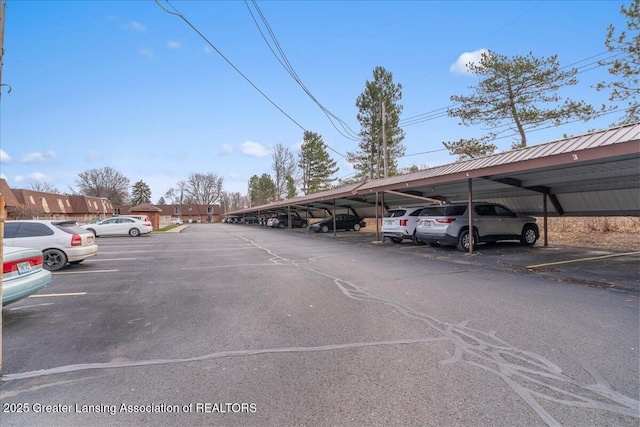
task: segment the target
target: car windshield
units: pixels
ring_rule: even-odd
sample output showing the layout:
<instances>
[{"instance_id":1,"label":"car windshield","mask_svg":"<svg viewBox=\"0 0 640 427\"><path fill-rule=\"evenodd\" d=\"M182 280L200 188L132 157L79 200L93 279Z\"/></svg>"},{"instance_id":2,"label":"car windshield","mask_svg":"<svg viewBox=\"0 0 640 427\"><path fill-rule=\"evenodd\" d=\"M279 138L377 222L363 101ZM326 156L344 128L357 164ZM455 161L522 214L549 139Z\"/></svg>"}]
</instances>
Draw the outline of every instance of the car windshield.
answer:
<instances>
[{"instance_id":1,"label":"car windshield","mask_svg":"<svg viewBox=\"0 0 640 427\"><path fill-rule=\"evenodd\" d=\"M79 226L73 221L65 221L63 222L53 223L54 226L61 230L70 234L83 234L90 233L89 231Z\"/></svg>"},{"instance_id":2,"label":"car windshield","mask_svg":"<svg viewBox=\"0 0 640 427\"><path fill-rule=\"evenodd\" d=\"M405 215L406 211L407 210L401 209L396 209L398 210L393 210L389 211L387 215L385 217L391 218L396 217L400 217Z\"/></svg>"}]
</instances>

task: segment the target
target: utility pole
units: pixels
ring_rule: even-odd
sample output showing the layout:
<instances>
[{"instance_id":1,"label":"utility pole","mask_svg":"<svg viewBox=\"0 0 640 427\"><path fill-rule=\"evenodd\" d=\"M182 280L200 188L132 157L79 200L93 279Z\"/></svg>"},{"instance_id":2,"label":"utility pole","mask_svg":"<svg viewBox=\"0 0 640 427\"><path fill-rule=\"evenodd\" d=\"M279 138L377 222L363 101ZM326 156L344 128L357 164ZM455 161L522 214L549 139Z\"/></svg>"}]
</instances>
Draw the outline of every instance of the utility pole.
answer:
<instances>
[{"instance_id":1,"label":"utility pole","mask_svg":"<svg viewBox=\"0 0 640 427\"><path fill-rule=\"evenodd\" d=\"M382 128L383 150L384 179L388 177L388 166L387 145L386 137L385 120L386 119L385 112L385 108L384 97L381 102L382 118Z\"/></svg>"}]
</instances>

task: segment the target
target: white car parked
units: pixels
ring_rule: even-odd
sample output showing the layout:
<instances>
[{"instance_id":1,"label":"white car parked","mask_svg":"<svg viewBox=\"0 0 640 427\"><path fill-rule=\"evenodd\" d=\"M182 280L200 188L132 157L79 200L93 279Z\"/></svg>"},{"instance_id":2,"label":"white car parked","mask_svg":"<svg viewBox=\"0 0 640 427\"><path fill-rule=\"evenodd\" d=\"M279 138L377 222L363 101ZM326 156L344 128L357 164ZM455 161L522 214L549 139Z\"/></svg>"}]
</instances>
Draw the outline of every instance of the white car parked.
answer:
<instances>
[{"instance_id":1,"label":"white car parked","mask_svg":"<svg viewBox=\"0 0 640 427\"><path fill-rule=\"evenodd\" d=\"M408 208L404 208L390 209L387 215L383 218L382 225L382 233L383 237L388 237L394 243L401 243L405 239L411 239L415 244L419 243L415 233L417 220L423 207L410 207Z\"/></svg>"},{"instance_id":2,"label":"white car parked","mask_svg":"<svg viewBox=\"0 0 640 427\"><path fill-rule=\"evenodd\" d=\"M96 237L111 235L128 235L132 237L137 237L143 234L150 233L153 229L151 225L132 217L112 217L98 222L94 224L88 224L82 225L83 228L93 233Z\"/></svg>"},{"instance_id":3,"label":"white car parked","mask_svg":"<svg viewBox=\"0 0 640 427\"><path fill-rule=\"evenodd\" d=\"M93 235L77 225L75 221L61 220L14 220L5 222L3 245L13 247L18 246L38 249L42 251L44 256L44 268L53 271L60 270L68 264L77 264L98 253L98 246Z\"/></svg>"}]
</instances>

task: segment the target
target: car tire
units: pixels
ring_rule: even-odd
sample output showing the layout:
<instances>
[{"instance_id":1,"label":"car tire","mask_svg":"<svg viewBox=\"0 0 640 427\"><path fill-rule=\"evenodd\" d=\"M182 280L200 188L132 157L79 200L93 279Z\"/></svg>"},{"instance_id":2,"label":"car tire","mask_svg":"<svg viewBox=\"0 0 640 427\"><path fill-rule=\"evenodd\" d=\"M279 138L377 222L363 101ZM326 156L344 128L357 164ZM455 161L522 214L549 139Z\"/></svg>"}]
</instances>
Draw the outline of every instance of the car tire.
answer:
<instances>
[{"instance_id":1,"label":"car tire","mask_svg":"<svg viewBox=\"0 0 640 427\"><path fill-rule=\"evenodd\" d=\"M129 235L132 237L136 237L140 236L140 232L139 229L135 228L133 228L129 230Z\"/></svg>"},{"instance_id":2,"label":"car tire","mask_svg":"<svg viewBox=\"0 0 640 427\"><path fill-rule=\"evenodd\" d=\"M353 229L355 231L359 231L361 227L360 224L354 224Z\"/></svg>"},{"instance_id":3,"label":"car tire","mask_svg":"<svg viewBox=\"0 0 640 427\"><path fill-rule=\"evenodd\" d=\"M395 237L390 237L390 239L393 243L398 244L402 243L402 240L404 239Z\"/></svg>"},{"instance_id":4,"label":"car tire","mask_svg":"<svg viewBox=\"0 0 640 427\"><path fill-rule=\"evenodd\" d=\"M301 223L301 228L307 228L308 224L305 220L304 222Z\"/></svg>"},{"instance_id":5,"label":"car tire","mask_svg":"<svg viewBox=\"0 0 640 427\"><path fill-rule=\"evenodd\" d=\"M533 246L539 237L537 232L535 228L531 225L526 225L523 229L520 241L522 245L529 246Z\"/></svg>"},{"instance_id":6,"label":"car tire","mask_svg":"<svg viewBox=\"0 0 640 427\"><path fill-rule=\"evenodd\" d=\"M278 228L282 229L286 228L286 224L284 223L279 223L278 226Z\"/></svg>"},{"instance_id":7,"label":"car tire","mask_svg":"<svg viewBox=\"0 0 640 427\"><path fill-rule=\"evenodd\" d=\"M91 228L88 228L87 230L93 233L94 237L97 237L97 234L95 230Z\"/></svg>"},{"instance_id":8,"label":"car tire","mask_svg":"<svg viewBox=\"0 0 640 427\"><path fill-rule=\"evenodd\" d=\"M58 249L48 249L43 252L43 267L50 271L57 271L65 267L67 263L68 258L64 252Z\"/></svg>"},{"instance_id":9,"label":"car tire","mask_svg":"<svg viewBox=\"0 0 640 427\"><path fill-rule=\"evenodd\" d=\"M323 233L327 233L329 231L329 227L327 225L323 225L321 226L321 230Z\"/></svg>"},{"instance_id":10,"label":"car tire","mask_svg":"<svg viewBox=\"0 0 640 427\"><path fill-rule=\"evenodd\" d=\"M467 252L469 251L469 247L471 240L469 230L465 228L460 234L458 238L457 247L460 251ZM478 241L477 237L474 231L473 242L473 246L475 247Z\"/></svg>"}]
</instances>

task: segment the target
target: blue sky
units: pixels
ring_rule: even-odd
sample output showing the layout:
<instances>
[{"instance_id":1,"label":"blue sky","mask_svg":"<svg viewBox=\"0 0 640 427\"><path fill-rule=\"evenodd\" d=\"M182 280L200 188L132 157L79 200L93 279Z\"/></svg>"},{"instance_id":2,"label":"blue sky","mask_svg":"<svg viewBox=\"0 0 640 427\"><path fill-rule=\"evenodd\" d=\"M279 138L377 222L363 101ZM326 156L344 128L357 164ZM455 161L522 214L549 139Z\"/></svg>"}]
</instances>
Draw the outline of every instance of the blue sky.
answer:
<instances>
[{"instance_id":1,"label":"blue sky","mask_svg":"<svg viewBox=\"0 0 640 427\"><path fill-rule=\"evenodd\" d=\"M271 148L278 143L297 151L304 131L262 96L181 19L165 12L153 1L7 1L2 82L12 88L3 87L0 103L1 174L13 188L28 188L34 182L45 181L64 193L76 188L77 174L88 169L110 166L129 178L132 184L141 179L151 186L153 202L191 172L214 173L224 178L224 191L246 193L248 180L253 174L271 173ZM608 57L604 43L607 27L626 28L620 7L631 2L607 1L262 1L257 3L297 75L324 106L358 132L356 100L376 66L384 66L403 87L403 119L412 124L404 126L406 155L398 161L400 167L439 165L456 161L443 148L441 142L485 135L482 127L464 127L445 115L427 120L409 120L451 106L449 96L467 94L477 80L455 65L485 48L505 55L558 56L561 65L579 67L579 84L561 93L597 105L607 102L608 93L594 91L593 84L611 78L603 67L594 67L594 61ZM356 149L358 143L342 136L321 111L286 72L266 45L244 1L174 1L170 2L243 74L303 128L319 133L334 150L343 154ZM609 127L619 116L610 115L593 121L543 129L529 134L529 145ZM330 152L340 167L337 177L348 177L354 170L336 152ZM500 152L510 149L511 138L496 140Z\"/></svg>"}]
</instances>

